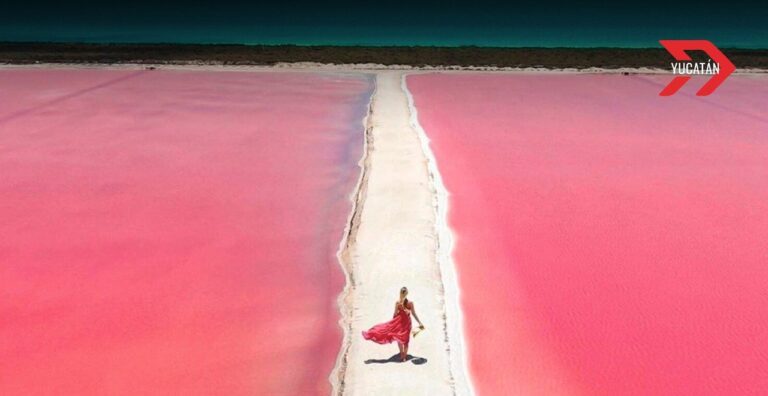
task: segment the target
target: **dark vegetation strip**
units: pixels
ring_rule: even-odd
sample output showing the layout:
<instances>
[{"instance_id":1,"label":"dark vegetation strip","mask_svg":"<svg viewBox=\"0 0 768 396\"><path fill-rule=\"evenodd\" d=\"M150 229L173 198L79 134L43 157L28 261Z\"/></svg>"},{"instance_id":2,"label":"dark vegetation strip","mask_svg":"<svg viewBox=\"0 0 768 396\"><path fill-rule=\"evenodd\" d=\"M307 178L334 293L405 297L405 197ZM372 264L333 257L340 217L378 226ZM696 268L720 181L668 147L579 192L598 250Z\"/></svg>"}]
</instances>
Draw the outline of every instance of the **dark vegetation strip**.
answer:
<instances>
[{"instance_id":1,"label":"dark vegetation strip","mask_svg":"<svg viewBox=\"0 0 768 396\"><path fill-rule=\"evenodd\" d=\"M401 47L258 45L148 44L24 43L7 43L0 43L0 63L26 64L35 63L101 63L105 64L126 63L202 63L236 65L272 65L279 62L358 63L373 63L386 65L433 66L465 66L576 68L600 67L605 68L636 67L652 67L669 69L673 58L662 48L504 48L482 47ZM721 49L738 68L757 68L768 69L768 49ZM693 53L694 60L704 61L708 59L705 55Z\"/></svg>"}]
</instances>

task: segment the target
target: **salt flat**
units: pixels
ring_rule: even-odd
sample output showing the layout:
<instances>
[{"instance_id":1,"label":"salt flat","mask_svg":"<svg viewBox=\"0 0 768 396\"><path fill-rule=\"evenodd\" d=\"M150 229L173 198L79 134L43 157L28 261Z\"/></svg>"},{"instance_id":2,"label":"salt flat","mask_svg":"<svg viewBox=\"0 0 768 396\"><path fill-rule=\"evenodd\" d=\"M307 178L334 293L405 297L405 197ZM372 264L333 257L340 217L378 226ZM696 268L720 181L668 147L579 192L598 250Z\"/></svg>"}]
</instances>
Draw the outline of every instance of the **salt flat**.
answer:
<instances>
[{"instance_id":1,"label":"salt flat","mask_svg":"<svg viewBox=\"0 0 768 396\"><path fill-rule=\"evenodd\" d=\"M348 310L345 322L349 334L348 346L342 350L337 373L339 392L356 395L379 394L398 394L405 390L418 394L467 394L469 389L462 372L457 372L450 359L457 359L462 350L452 348L447 332L446 316L445 285L438 258L436 195L428 164L419 136L412 126L407 94L402 83L402 73L383 71L376 74L376 88L368 121L369 129L368 149L365 164L364 192L358 199L359 220L352 231L349 247L343 256L352 281L342 302ZM383 346L363 339L361 333L373 325L390 319L401 286L407 286L419 316L427 328L424 334L412 340L409 351L413 358L403 363L391 358L398 353L396 345Z\"/></svg>"}]
</instances>

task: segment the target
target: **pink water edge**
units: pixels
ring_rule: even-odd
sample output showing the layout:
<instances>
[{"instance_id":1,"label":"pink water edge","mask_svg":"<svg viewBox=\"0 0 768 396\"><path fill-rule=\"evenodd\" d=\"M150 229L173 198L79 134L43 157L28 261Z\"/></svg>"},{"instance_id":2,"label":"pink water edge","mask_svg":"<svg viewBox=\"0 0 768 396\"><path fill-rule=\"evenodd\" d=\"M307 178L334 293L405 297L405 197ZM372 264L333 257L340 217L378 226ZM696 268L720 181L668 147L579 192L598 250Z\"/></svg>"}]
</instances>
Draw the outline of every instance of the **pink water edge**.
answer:
<instances>
[{"instance_id":1,"label":"pink water edge","mask_svg":"<svg viewBox=\"0 0 768 396\"><path fill-rule=\"evenodd\" d=\"M664 98L657 96L671 76L544 74L486 75L433 74L408 76L407 85L414 96L420 122L428 136L449 196L449 224L455 236L454 258L458 273L471 378L479 394L704 395L759 395L768 391L768 159L768 77L731 76L713 95L705 98L693 96L703 81L690 82L678 95Z\"/></svg>"},{"instance_id":2,"label":"pink water edge","mask_svg":"<svg viewBox=\"0 0 768 396\"><path fill-rule=\"evenodd\" d=\"M363 141L362 121L372 85L370 78L328 74L246 72L22 69L0 71L0 340L0 395L70 394L75 395L181 395L310 394L330 392L329 376L341 343L336 297L345 283L336 255L351 207L350 196L358 177Z\"/></svg>"}]
</instances>

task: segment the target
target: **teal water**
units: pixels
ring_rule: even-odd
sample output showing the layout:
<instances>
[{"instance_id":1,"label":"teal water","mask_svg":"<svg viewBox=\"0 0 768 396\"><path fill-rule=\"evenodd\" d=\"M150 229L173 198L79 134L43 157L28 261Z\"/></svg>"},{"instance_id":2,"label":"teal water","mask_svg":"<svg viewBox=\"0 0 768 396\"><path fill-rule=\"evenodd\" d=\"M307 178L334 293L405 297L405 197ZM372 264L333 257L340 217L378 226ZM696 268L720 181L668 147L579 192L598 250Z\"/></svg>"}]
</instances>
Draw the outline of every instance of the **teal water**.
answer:
<instances>
[{"instance_id":1,"label":"teal water","mask_svg":"<svg viewBox=\"0 0 768 396\"><path fill-rule=\"evenodd\" d=\"M41 41L185 43L279 44L316 45L393 45L457 46L462 45L523 47L528 46L557 47L659 47L658 39L707 39L722 47L768 48L768 7L758 2L732 2L720 7L714 1L641 3L597 2L577 4L558 0L534 3L498 4L480 1L468 4L450 1L413 3L397 0L375 3L344 2L331 4L289 1L270 4L170 0L162 3L139 0L118 6L74 0L70 2L21 3L4 7L0 15L0 41Z\"/></svg>"}]
</instances>

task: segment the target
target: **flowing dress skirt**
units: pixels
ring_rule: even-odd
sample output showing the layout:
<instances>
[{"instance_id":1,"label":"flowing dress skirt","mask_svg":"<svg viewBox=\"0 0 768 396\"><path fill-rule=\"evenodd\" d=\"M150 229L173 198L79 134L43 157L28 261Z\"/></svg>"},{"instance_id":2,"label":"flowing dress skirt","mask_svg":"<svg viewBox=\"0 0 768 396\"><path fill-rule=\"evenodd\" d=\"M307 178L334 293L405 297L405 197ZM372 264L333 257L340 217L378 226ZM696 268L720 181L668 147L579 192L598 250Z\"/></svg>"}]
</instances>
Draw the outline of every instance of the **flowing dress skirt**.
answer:
<instances>
[{"instance_id":1,"label":"flowing dress skirt","mask_svg":"<svg viewBox=\"0 0 768 396\"><path fill-rule=\"evenodd\" d=\"M403 309L399 309L398 312L392 320L374 326L367 331L363 331L362 334L365 339L381 344L386 344L395 341L399 343L407 345L409 341L411 328L411 321L410 314Z\"/></svg>"}]
</instances>

